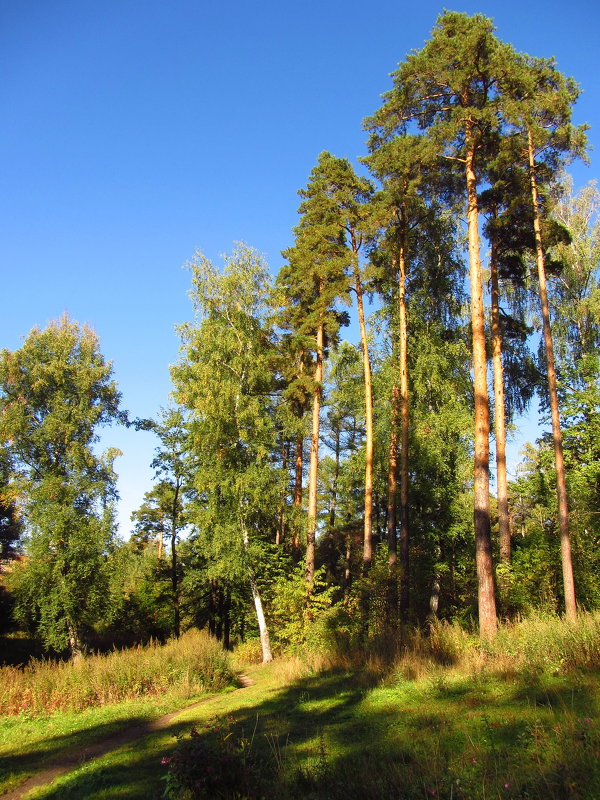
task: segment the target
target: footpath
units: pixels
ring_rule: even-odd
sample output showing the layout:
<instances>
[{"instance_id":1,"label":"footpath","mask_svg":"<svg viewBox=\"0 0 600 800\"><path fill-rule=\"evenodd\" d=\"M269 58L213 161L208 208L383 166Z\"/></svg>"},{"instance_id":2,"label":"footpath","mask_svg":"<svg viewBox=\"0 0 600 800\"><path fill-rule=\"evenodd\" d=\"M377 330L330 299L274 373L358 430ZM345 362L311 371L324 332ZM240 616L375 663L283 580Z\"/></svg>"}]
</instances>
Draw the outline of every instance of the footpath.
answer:
<instances>
[{"instance_id":1,"label":"footpath","mask_svg":"<svg viewBox=\"0 0 600 800\"><path fill-rule=\"evenodd\" d=\"M30 777L14 789L0 795L0 800L21 800L35 788L48 785L58 778L75 769L120 747L141 739L148 735L168 728L177 716L215 700L215 696L211 695L176 711L138 725L126 728L116 734L87 746L74 750L55 759L41 770ZM242 691L252 685L253 681L246 676L242 675L237 677L242 685L237 691Z\"/></svg>"}]
</instances>

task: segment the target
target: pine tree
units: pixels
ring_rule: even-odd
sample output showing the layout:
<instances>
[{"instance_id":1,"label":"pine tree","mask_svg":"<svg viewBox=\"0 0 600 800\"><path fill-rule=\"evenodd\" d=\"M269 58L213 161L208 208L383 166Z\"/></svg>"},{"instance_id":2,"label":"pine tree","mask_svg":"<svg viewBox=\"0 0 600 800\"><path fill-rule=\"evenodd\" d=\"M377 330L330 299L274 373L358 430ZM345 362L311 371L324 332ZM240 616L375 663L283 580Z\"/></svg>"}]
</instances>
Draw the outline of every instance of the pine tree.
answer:
<instances>
[{"instance_id":1,"label":"pine tree","mask_svg":"<svg viewBox=\"0 0 600 800\"><path fill-rule=\"evenodd\" d=\"M295 230L295 245L282 253L288 263L280 270L277 280L280 294L285 304L281 312L281 325L292 332L301 351L312 351L314 361L312 368L312 417L307 519L307 538L305 571L307 587L310 595L315 571L315 539L317 520L317 487L319 456L319 437L323 384L323 369L326 347L335 342L340 323L344 318L337 309L337 303L346 301L347 281L345 270L346 252L337 213L326 194L327 186L317 165L311 173L307 187L299 192L303 200L300 206L301 219Z\"/></svg>"},{"instance_id":2,"label":"pine tree","mask_svg":"<svg viewBox=\"0 0 600 800\"><path fill-rule=\"evenodd\" d=\"M475 401L474 518L477 563L480 631L483 636L491 638L496 631L496 611L491 546L489 484L489 415L483 294L479 236L478 170L482 168L479 159L490 136L498 127L502 104L500 81L510 67L513 56L511 48L499 42L494 35L491 21L480 15L469 16L456 12L445 12L438 20L431 39L421 51L411 54L393 75L394 87L384 97L384 105L369 121L375 144L416 129L424 130L438 149L438 158L446 160L448 167L461 165L467 205L467 226L470 275L472 343Z\"/></svg>"},{"instance_id":3,"label":"pine tree","mask_svg":"<svg viewBox=\"0 0 600 800\"><path fill-rule=\"evenodd\" d=\"M558 507L566 614L569 619L576 618L577 610L572 563L567 490L551 327L548 300L545 254L542 229L544 183L548 184L567 160L585 153L585 126L575 128L571 123L572 107L579 93L576 83L560 74L553 60L521 57L505 80L504 94L511 103L507 115L514 128L514 135L520 137L523 144L523 161L528 169L535 241L535 249L544 344L553 435Z\"/></svg>"}]
</instances>

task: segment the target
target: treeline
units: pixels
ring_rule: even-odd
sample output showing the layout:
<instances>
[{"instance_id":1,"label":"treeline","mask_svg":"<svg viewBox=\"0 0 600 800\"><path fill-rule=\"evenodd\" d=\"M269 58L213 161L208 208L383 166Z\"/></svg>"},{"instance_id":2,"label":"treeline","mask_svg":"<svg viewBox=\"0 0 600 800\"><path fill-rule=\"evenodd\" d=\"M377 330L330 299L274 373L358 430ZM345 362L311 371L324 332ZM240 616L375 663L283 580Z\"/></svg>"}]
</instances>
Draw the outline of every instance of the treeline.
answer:
<instances>
[{"instance_id":1,"label":"treeline","mask_svg":"<svg viewBox=\"0 0 600 800\"><path fill-rule=\"evenodd\" d=\"M115 540L113 452L94 456L97 426L126 416L95 335L67 319L31 333L19 351L1 353L0 370L2 457L2 537L8 544L24 532L27 557L12 574L16 618L42 634L45 645L77 653L91 630L143 636L179 634L183 626L207 627L227 644L258 629L264 661L271 659L271 640L296 645L311 637L363 647L377 638L394 638L403 624L422 624L430 615L467 622L477 617L482 636L493 638L498 620L536 609L576 615L578 607L597 607L600 596L598 553L600 478L599 376L600 300L600 195L592 183L573 196L564 168L575 157L585 157L585 127L570 123L579 88L549 60L522 55L496 37L490 19L445 11L425 46L401 62L380 108L364 123L370 139L360 175L347 160L322 152L301 194L300 219L275 280L258 252L240 244L220 270L198 252L190 264L194 321L181 326L182 353L172 372L174 405L154 420L130 421L157 434L156 483L133 516L135 527L129 542ZM510 421L538 394L553 431L531 447L515 481L508 481L505 450ZM340 338L355 308L359 334L357 347ZM490 434L495 437L496 496L490 492ZM367 320L365 305L376 296L376 312Z\"/></svg>"}]
</instances>

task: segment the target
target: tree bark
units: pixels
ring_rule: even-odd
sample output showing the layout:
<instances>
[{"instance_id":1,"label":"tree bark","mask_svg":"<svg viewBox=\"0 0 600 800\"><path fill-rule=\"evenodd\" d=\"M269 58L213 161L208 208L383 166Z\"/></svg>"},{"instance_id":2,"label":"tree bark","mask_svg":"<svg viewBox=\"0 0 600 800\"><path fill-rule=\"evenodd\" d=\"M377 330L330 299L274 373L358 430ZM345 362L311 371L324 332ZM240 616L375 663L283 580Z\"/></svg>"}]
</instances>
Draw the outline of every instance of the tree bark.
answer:
<instances>
[{"instance_id":1,"label":"tree bark","mask_svg":"<svg viewBox=\"0 0 600 800\"><path fill-rule=\"evenodd\" d=\"M267 663L273 660L269 634L259 591L254 572L249 562L247 566L247 571L256 613L263 657L263 663ZM244 520L240 520L242 529L244 550L248 552L249 540L247 529Z\"/></svg>"},{"instance_id":2,"label":"tree bark","mask_svg":"<svg viewBox=\"0 0 600 800\"><path fill-rule=\"evenodd\" d=\"M71 660L75 662L79 661L83 657L84 652L79 633L74 623L67 617L67 631L70 656Z\"/></svg>"},{"instance_id":3,"label":"tree bark","mask_svg":"<svg viewBox=\"0 0 600 800\"><path fill-rule=\"evenodd\" d=\"M491 324L494 385L495 420L498 518L499 522L499 549L500 563L509 564L511 559L511 538L510 519L508 503L508 489L506 465L506 433L504 383L502 357L502 340L500 328L499 289L498 269L495 242L492 236L490 265L491 279Z\"/></svg>"},{"instance_id":4,"label":"tree bark","mask_svg":"<svg viewBox=\"0 0 600 800\"><path fill-rule=\"evenodd\" d=\"M399 292L398 297L399 323L400 411L400 561L402 569L400 597L400 615L402 622L407 622L410 596L409 591L409 522L408 499L409 473L408 445L409 441L409 404L407 346L407 320L405 296L406 290L405 216L402 208L400 214L401 233L398 263L399 270L398 281Z\"/></svg>"},{"instance_id":5,"label":"tree bark","mask_svg":"<svg viewBox=\"0 0 600 800\"><path fill-rule=\"evenodd\" d=\"M301 433L296 440L295 463L294 498L293 504L295 511L293 522L292 549L292 554L293 558L296 563L300 560L301 555L300 550L299 519L299 511L302 506L303 488L302 484L303 476L303 454L304 438Z\"/></svg>"},{"instance_id":6,"label":"tree bark","mask_svg":"<svg viewBox=\"0 0 600 800\"><path fill-rule=\"evenodd\" d=\"M313 398L311 448L309 477L308 498L307 541L305 575L308 591L312 592L315 567L315 539L317 519L317 486L319 455L319 444L320 414L322 394L323 365L324 327L322 319L318 325L316 337L316 361L314 377L314 391Z\"/></svg>"},{"instance_id":7,"label":"tree bark","mask_svg":"<svg viewBox=\"0 0 600 800\"><path fill-rule=\"evenodd\" d=\"M357 301L363 368L365 396L365 478L364 519L363 548L363 572L368 572L372 562L372 538L373 496L373 402L371 369L363 302L363 293L359 270L358 257L358 250L354 230L351 237L353 254L355 286Z\"/></svg>"},{"instance_id":8,"label":"tree bark","mask_svg":"<svg viewBox=\"0 0 600 800\"><path fill-rule=\"evenodd\" d=\"M489 484L489 406L488 399L484 312L478 222L477 180L474 168L475 145L472 119L467 119L465 126L465 141L466 147L465 170L467 193L467 213L470 278L473 362L475 405L474 508L474 525L476 545L476 560L478 580L478 602L480 635L487 639L493 639L497 626L491 543Z\"/></svg>"},{"instance_id":9,"label":"tree bark","mask_svg":"<svg viewBox=\"0 0 600 800\"><path fill-rule=\"evenodd\" d=\"M568 503L557 390L557 386L547 292L544 253L542 243L537 184L535 170L535 156L531 131L528 129L528 145L529 169L536 249L536 256L543 326L543 332L546 360L554 447L560 539L566 615L568 619L573 620L577 617L577 608L573 573L569 527Z\"/></svg>"},{"instance_id":10,"label":"tree bark","mask_svg":"<svg viewBox=\"0 0 600 800\"><path fill-rule=\"evenodd\" d=\"M396 518L397 474L398 448L398 427L400 391L397 381L394 379L392 390L391 405L390 438L388 456L387 505L387 530L388 552L388 563L390 567L395 567L397 563L397 541Z\"/></svg>"}]
</instances>

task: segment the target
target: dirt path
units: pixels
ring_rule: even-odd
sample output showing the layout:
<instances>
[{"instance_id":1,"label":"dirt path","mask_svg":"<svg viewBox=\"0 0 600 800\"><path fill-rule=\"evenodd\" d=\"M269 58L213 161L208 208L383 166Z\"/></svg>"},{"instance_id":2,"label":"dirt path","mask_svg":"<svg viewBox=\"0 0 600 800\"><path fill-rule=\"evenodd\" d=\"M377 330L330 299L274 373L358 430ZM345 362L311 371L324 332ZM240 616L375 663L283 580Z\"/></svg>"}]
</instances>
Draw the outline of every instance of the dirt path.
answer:
<instances>
[{"instance_id":1,"label":"dirt path","mask_svg":"<svg viewBox=\"0 0 600 800\"><path fill-rule=\"evenodd\" d=\"M0 800L20 800L32 789L52 783L57 778L77 768L90 761L157 731L167 728L178 715L210 702L216 696L212 695L176 711L138 725L127 728L107 738L90 745L79 748L56 758L46 767L30 777L16 788L0 795ZM240 691L252 685L253 681L244 674L238 678L242 686L236 691Z\"/></svg>"}]
</instances>

